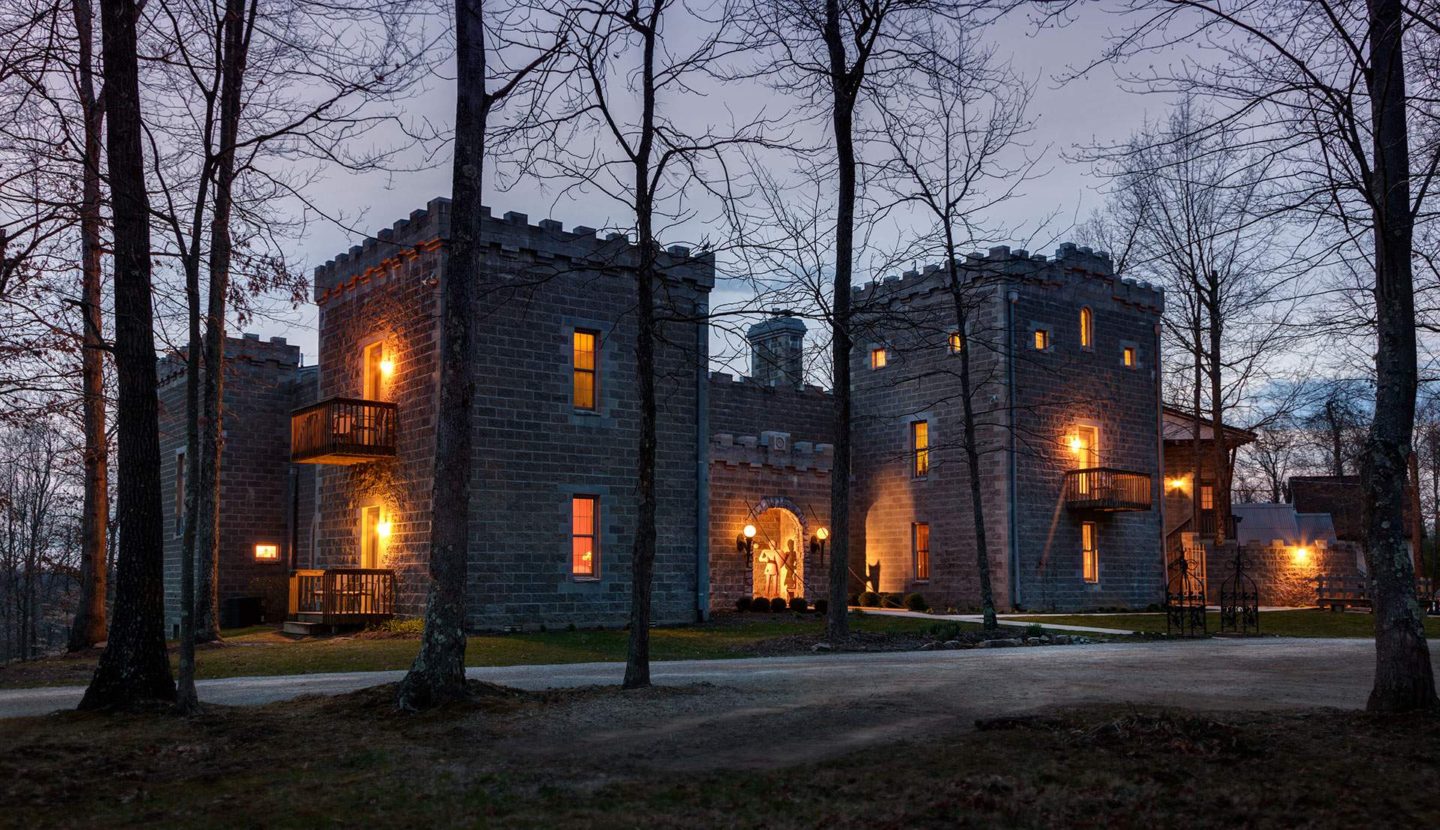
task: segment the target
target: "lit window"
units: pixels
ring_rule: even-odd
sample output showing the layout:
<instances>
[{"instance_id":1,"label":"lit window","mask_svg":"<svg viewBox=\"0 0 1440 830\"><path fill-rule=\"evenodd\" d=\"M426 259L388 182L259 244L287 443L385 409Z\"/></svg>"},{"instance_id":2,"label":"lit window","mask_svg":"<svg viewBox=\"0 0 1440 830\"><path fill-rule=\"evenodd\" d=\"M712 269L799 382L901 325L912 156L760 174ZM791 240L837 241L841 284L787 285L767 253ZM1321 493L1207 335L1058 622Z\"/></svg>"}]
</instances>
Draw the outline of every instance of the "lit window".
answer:
<instances>
[{"instance_id":1,"label":"lit window","mask_svg":"<svg viewBox=\"0 0 1440 830\"><path fill-rule=\"evenodd\" d=\"M958 354L964 349L964 339L962 334L958 332L951 332L948 339L949 351L952 354Z\"/></svg>"},{"instance_id":2,"label":"lit window","mask_svg":"<svg viewBox=\"0 0 1440 830\"><path fill-rule=\"evenodd\" d=\"M913 460L912 473L915 478L922 478L928 475L929 465L928 421L916 421L911 424L911 447Z\"/></svg>"},{"instance_id":3,"label":"lit window","mask_svg":"<svg viewBox=\"0 0 1440 830\"><path fill-rule=\"evenodd\" d=\"M572 496L572 548L571 552L572 566L572 575L579 577L593 577L597 574L598 554L598 497L586 495Z\"/></svg>"},{"instance_id":4,"label":"lit window","mask_svg":"<svg viewBox=\"0 0 1440 830\"><path fill-rule=\"evenodd\" d=\"M393 362L388 358L384 342L377 342L365 346L363 350L363 362L362 397L367 400L380 400L384 386L384 379L389 370L387 367L393 368Z\"/></svg>"},{"instance_id":5,"label":"lit window","mask_svg":"<svg viewBox=\"0 0 1440 830\"><path fill-rule=\"evenodd\" d=\"M254 558L258 561L275 561L279 560L279 549L277 545L271 544L256 544L254 550Z\"/></svg>"},{"instance_id":6,"label":"lit window","mask_svg":"<svg viewBox=\"0 0 1440 830\"><path fill-rule=\"evenodd\" d=\"M361 509L361 557L360 568L375 569L380 567L381 557L384 541L389 531L389 523L383 520L381 506L369 506Z\"/></svg>"},{"instance_id":7,"label":"lit window","mask_svg":"<svg viewBox=\"0 0 1440 830\"><path fill-rule=\"evenodd\" d=\"M1036 350L1043 351L1048 349L1050 345L1050 339L1048 330L1044 329L1037 329L1034 333L1034 347Z\"/></svg>"},{"instance_id":8,"label":"lit window","mask_svg":"<svg viewBox=\"0 0 1440 830\"><path fill-rule=\"evenodd\" d=\"M175 491L174 495L175 509L174 532L177 537L183 533L185 517L185 475L186 467L184 450L175 455Z\"/></svg>"},{"instance_id":9,"label":"lit window","mask_svg":"<svg viewBox=\"0 0 1440 830\"><path fill-rule=\"evenodd\" d=\"M1205 510L1214 510L1214 490L1212 484L1202 483L1200 490L1200 509Z\"/></svg>"},{"instance_id":10,"label":"lit window","mask_svg":"<svg viewBox=\"0 0 1440 830\"><path fill-rule=\"evenodd\" d=\"M920 581L928 581L930 577L930 544L928 523L913 523L912 528L912 543L915 573L915 580Z\"/></svg>"},{"instance_id":11,"label":"lit window","mask_svg":"<svg viewBox=\"0 0 1440 830\"><path fill-rule=\"evenodd\" d=\"M598 337L596 332L577 330L573 333L573 405L576 409L593 410L597 408L597 389L596 348Z\"/></svg>"},{"instance_id":12,"label":"lit window","mask_svg":"<svg viewBox=\"0 0 1440 830\"><path fill-rule=\"evenodd\" d=\"M1125 367L1130 368L1134 368L1136 364L1136 351L1134 347L1128 346L1123 348L1122 353L1122 362Z\"/></svg>"},{"instance_id":13,"label":"lit window","mask_svg":"<svg viewBox=\"0 0 1440 830\"><path fill-rule=\"evenodd\" d=\"M1093 347L1093 315L1092 310L1088 307L1082 307L1080 311L1080 346L1087 349Z\"/></svg>"},{"instance_id":14,"label":"lit window","mask_svg":"<svg viewBox=\"0 0 1440 830\"><path fill-rule=\"evenodd\" d=\"M870 353L870 366L872 370L883 368L887 365L887 353L885 347L873 347Z\"/></svg>"},{"instance_id":15,"label":"lit window","mask_svg":"<svg viewBox=\"0 0 1440 830\"><path fill-rule=\"evenodd\" d=\"M1084 581L1088 583L1099 583L1098 562L1097 528L1094 522L1083 522L1081 526L1082 546L1082 569Z\"/></svg>"}]
</instances>

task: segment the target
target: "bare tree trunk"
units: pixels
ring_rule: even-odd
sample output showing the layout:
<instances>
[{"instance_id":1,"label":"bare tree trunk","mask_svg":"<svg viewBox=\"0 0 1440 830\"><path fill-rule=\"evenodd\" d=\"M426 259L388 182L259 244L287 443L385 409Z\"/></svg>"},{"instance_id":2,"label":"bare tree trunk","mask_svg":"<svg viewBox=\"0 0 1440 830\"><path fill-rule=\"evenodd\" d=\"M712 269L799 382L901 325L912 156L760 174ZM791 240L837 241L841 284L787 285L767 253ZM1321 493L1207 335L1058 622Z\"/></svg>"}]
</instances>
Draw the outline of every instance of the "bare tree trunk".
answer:
<instances>
[{"instance_id":1,"label":"bare tree trunk","mask_svg":"<svg viewBox=\"0 0 1440 830\"><path fill-rule=\"evenodd\" d=\"M218 150L215 161L215 188L211 222L208 296L205 320L203 390L198 474L199 518L196 539L199 573L196 637L201 643L220 639L219 600L219 535L220 473L222 458L223 404L227 301L229 292L232 254L231 223L235 174L235 151L242 108L242 92L247 65L249 38L257 8L248 0L226 0L222 29L222 59Z\"/></svg>"},{"instance_id":2,"label":"bare tree trunk","mask_svg":"<svg viewBox=\"0 0 1440 830\"><path fill-rule=\"evenodd\" d=\"M72 652L90 647L107 639L106 598L107 591L106 542L109 507L108 480L108 445L104 383L104 350L102 324L101 173L103 106L95 97L93 71L93 10L88 0L74 0L72 7L78 43L78 82L84 132L84 156L80 226L82 294L82 418L84 423L82 533L80 596L68 646Z\"/></svg>"},{"instance_id":3,"label":"bare tree trunk","mask_svg":"<svg viewBox=\"0 0 1440 830\"><path fill-rule=\"evenodd\" d=\"M850 493L852 394L850 379L850 354L852 347L850 328L856 194L856 156L854 144L854 111L859 89L849 66L842 30L840 0L825 0L825 18L822 33L829 59L829 81L832 97L832 127L837 157L837 198L835 254L831 314L832 340L831 346L835 436L831 480L831 553L827 638L833 641L848 637L848 592L850 544Z\"/></svg>"},{"instance_id":4,"label":"bare tree trunk","mask_svg":"<svg viewBox=\"0 0 1440 830\"><path fill-rule=\"evenodd\" d=\"M486 92L486 55L483 0L456 0L457 80L457 109L452 181L451 239L447 268L442 277L442 312L440 362L440 395L436 426L436 448L432 506L430 567L431 583L420 650L399 688L397 703L402 710L416 711L465 696L465 592L468 570L473 385L471 351L476 285L481 278L481 199L487 122L491 101Z\"/></svg>"},{"instance_id":5,"label":"bare tree trunk","mask_svg":"<svg viewBox=\"0 0 1440 830\"><path fill-rule=\"evenodd\" d=\"M138 13L134 0L101 0L104 87L107 106L108 163L113 209L115 324L115 362L119 388L118 441L120 535L113 625L95 674L79 706L87 710L136 706L155 701L174 701L175 689L167 657L163 625L163 514L161 501L156 360L153 335L149 217L143 154L143 132L139 94L136 28Z\"/></svg>"},{"instance_id":6,"label":"bare tree trunk","mask_svg":"<svg viewBox=\"0 0 1440 830\"><path fill-rule=\"evenodd\" d=\"M1224 434L1223 413L1224 407L1222 383L1222 343L1223 321L1219 303L1219 278L1212 270L1209 276L1209 299L1206 309L1208 321L1209 353L1208 377L1210 388L1213 465L1214 469L1213 502L1215 517L1215 544L1222 544L1226 541L1231 510L1231 460Z\"/></svg>"},{"instance_id":7,"label":"bare tree trunk","mask_svg":"<svg viewBox=\"0 0 1440 830\"><path fill-rule=\"evenodd\" d=\"M1192 325L1194 372L1192 435L1192 449L1194 473L1191 484L1192 532L1199 534L1202 530L1201 526L1203 451L1201 432L1203 426L1202 407L1203 370L1200 316L1197 304Z\"/></svg>"},{"instance_id":8,"label":"bare tree trunk","mask_svg":"<svg viewBox=\"0 0 1440 830\"><path fill-rule=\"evenodd\" d=\"M1376 277L1375 304L1378 334L1376 357L1376 403L1363 463L1368 552L1374 587L1374 615L1377 654L1375 683L1367 704L1370 711L1403 711L1434 707L1438 704L1422 612L1416 597L1412 560L1404 536L1406 460L1411 445L1417 385L1417 365L1412 263L1414 218L1409 184L1410 164L1403 39L1405 9L1401 0L1368 0L1370 71L1366 77L1371 106L1374 163L1369 194L1373 204Z\"/></svg>"}]
</instances>

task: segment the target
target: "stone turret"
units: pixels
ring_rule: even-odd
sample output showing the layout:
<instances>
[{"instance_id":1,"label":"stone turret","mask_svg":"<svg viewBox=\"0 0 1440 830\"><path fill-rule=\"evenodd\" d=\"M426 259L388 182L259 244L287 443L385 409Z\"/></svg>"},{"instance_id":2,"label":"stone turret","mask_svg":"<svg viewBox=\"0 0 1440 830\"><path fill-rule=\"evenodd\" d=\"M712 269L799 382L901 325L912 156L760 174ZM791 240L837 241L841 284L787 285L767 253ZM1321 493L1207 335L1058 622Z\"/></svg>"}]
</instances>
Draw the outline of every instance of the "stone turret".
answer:
<instances>
[{"instance_id":1,"label":"stone turret","mask_svg":"<svg viewBox=\"0 0 1440 830\"><path fill-rule=\"evenodd\" d=\"M775 316L751 326L746 333L751 352L751 379L762 386L784 386L803 389L804 380L803 359L803 346L806 327L803 321L785 312L777 312Z\"/></svg>"}]
</instances>

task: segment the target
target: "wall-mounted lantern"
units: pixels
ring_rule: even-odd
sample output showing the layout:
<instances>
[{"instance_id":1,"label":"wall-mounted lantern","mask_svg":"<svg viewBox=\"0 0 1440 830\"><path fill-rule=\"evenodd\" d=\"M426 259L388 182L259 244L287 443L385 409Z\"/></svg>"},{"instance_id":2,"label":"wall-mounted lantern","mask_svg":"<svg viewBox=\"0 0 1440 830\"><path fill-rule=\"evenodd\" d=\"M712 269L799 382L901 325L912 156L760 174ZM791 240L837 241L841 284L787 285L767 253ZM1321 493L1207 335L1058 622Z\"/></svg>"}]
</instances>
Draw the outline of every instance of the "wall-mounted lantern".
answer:
<instances>
[{"instance_id":1,"label":"wall-mounted lantern","mask_svg":"<svg viewBox=\"0 0 1440 830\"><path fill-rule=\"evenodd\" d=\"M825 564L825 553L826 543L829 537L829 532L827 528L820 527L810 541L810 547L813 555L818 558L820 566L823 568Z\"/></svg>"},{"instance_id":2,"label":"wall-mounted lantern","mask_svg":"<svg viewBox=\"0 0 1440 830\"><path fill-rule=\"evenodd\" d=\"M394 359L386 355L379 363L379 368L383 376L389 377L393 375L396 366Z\"/></svg>"},{"instance_id":3,"label":"wall-mounted lantern","mask_svg":"<svg viewBox=\"0 0 1440 830\"><path fill-rule=\"evenodd\" d=\"M387 538L391 535L392 529L392 523L387 517L378 521L375 526L377 536L383 539Z\"/></svg>"},{"instance_id":4,"label":"wall-mounted lantern","mask_svg":"<svg viewBox=\"0 0 1440 830\"><path fill-rule=\"evenodd\" d=\"M1308 561L1310 554L1309 548L1306 546L1298 546L1293 549L1293 558L1297 564L1303 564Z\"/></svg>"},{"instance_id":5,"label":"wall-mounted lantern","mask_svg":"<svg viewBox=\"0 0 1440 830\"><path fill-rule=\"evenodd\" d=\"M737 552L745 554L745 568L752 568L754 539L757 531L753 524L745 525L741 534L737 535Z\"/></svg>"},{"instance_id":6,"label":"wall-mounted lantern","mask_svg":"<svg viewBox=\"0 0 1440 830\"><path fill-rule=\"evenodd\" d=\"M1185 477L1177 477L1167 479L1167 489L1171 491L1183 493L1186 490L1187 484Z\"/></svg>"}]
</instances>

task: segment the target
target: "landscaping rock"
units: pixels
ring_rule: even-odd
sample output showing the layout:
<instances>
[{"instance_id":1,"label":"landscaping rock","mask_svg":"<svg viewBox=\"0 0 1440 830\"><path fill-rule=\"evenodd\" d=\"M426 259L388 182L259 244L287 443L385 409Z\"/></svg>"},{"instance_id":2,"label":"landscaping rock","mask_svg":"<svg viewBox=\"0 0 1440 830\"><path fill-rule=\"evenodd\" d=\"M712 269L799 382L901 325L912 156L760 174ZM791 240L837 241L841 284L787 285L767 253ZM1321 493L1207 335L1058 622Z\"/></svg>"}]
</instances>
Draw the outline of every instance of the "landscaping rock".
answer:
<instances>
[{"instance_id":1,"label":"landscaping rock","mask_svg":"<svg viewBox=\"0 0 1440 830\"><path fill-rule=\"evenodd\" d=\"M918 650L925 651L937 650L941 647L941 643L934 641L930 641L920 645Z\"/></svg>"},{"instance_id":2,"label":"landscaping rock","mask_svg":"<svg viewBox=\"0 0 1440 830\"><path fill-rule=\"evenodd\" d=\"M978 647L985 648L1018 647L1022 645L1022 641L1017 638L1006 638L1002 639L996 639L986 640L980 643Z\"/></svg>"},{"instance_id":3,"label":"landscaping rock","mask_svg":"<svg viewBox=\"0 0 1440 830\"><path fill-rule=\"evenodd\" d=\"M832 650L832 645L827 642L818 642L811 647L811 651L816 653L829 652Z\"/></svg>"},{"instance_id":4,"label":"landscaping rock","mask_svg":"<svg viewBox=\"0 0 1440 830\"><path fill-rule=\"evenodd\" d=\"M1057 645L1068 645L1072 643L1072 637L1069 635L1053 635L1053 643Z\"/></svg>"},{"instance_id":5,"label":"landscaping rock","mask_svg":"<svg viewBox=\"0 0 1440 830\"><path fill-rule=\"evenodd\" d=\"M949 640L942 643L942 648L949 650L955 650L972 647L971 645L960 640Z\"/></svg>"},{"instance_id":6,"label":"landscaping rock","mask_svg":"<svg viewBox=\"0 0 1440 830\"><path fill-rule=\"evenodd\" d=\"M1042 639L1038 637L1027 637L1024 642L1028 646L1037 646L1042 644Z\"/></svg>"}]
</instances>

